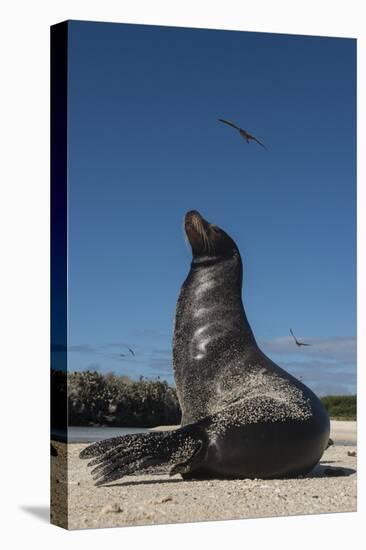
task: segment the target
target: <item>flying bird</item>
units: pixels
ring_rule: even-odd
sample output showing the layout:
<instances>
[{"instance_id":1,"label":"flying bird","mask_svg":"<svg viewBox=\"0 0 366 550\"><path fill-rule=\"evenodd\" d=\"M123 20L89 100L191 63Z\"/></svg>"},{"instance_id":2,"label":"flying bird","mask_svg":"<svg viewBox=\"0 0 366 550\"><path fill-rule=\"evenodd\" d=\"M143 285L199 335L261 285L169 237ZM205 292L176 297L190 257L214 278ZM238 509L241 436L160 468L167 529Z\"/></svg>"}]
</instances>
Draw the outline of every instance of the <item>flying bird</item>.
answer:
<instances>
[{"instance_id":1,"label":"flying bird","mask_svg":"<svg viewBox=\"0 0 366 550\"><path fill-rule=\"evenodd\" d=\"M257 139L257 138L238 126L232 122L224 119L219 118L218 120L223 123L228 125L239 131L240 135L249 143L251 139L255 141L264 148L267 149L264 144Z\"/></svg>"},{"instance_id":2,"label":"flying bird","mask_svg":"<svg viewBox=\"0 0 366 550\"><path fill-rule=\"evenodd\" d=\"M297 346L309 346L312 344L302 342L298 340L297 339L294 334L291 328L290 329L290 334L292 335Z\"/></svg>"},{"instance_id":3,"label":"flying bird","mask_svg":"<svg viewBox=\"0 0 366 550\"><path fill-rule=\"evenodd\" d=\"M134 352L130 347L126 346L128 350L132 356L135 356L135 353ZM120 353L121 358L122 357L124 357L127 355L123 353Z\"/></svg>"}]
</instances>

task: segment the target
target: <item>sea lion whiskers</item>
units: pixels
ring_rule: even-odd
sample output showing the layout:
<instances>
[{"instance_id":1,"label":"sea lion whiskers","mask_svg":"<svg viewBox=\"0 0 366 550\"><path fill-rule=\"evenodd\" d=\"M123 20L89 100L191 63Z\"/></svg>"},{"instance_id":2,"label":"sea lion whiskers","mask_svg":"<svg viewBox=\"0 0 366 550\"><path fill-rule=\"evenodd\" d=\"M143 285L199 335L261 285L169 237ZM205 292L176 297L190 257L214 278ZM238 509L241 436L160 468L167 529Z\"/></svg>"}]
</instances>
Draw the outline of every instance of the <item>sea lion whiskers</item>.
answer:
<instances>
[{"instance_id":1,"label":"sea lion whiskers","mask_svg":"<svg viewBox=\"0 0 366 550\"><path fill-rule=\"evenodd\" d=\"M195 229L199 235L203 244L204 244L205 249L207 249L209 245L206 233L199 219L195 216L193 216L192 219L192 223Z\"/></svg>"},{"instance_id":2,"label":"sea lion whiskers","mask_svg":"<svg viewBox=\"0 0 366 550\"><path fill-rule=\"evenodd\" d=\"M202 226L199 221L196 217L192 217L191 222L196 232L200 238L205 248L206 249L209 245L206 234L205 234ZM190 245L189 236L188 238L185 222L185 218L183 218L183 230L185 241L188 245Z\"/></svg>"},{"instance_id":3,"label":"sea lion whiskers","mask_svg":"<svg viewBox=\"0 0 366 550\"><path fill-rule=\"evenodd\" d=\"M212 254L211 253L215 254L215 249L214 244L211 239L208 238L207 232L201 221L197 217L193 217L192 222L195 228L199 234L202 240L203 245L204 244L205 250L208 254Z\"/></svg>"}]
</instances>

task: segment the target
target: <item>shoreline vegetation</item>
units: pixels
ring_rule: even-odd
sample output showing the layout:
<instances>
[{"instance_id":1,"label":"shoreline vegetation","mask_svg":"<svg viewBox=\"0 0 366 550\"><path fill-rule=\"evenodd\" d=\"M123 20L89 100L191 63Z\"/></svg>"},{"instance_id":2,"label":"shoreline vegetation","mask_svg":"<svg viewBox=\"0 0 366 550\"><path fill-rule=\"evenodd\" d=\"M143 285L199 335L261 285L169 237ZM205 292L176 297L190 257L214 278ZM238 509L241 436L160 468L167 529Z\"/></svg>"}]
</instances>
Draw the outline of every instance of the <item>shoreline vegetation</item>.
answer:
<instances>
[{"instance_id":1,"label":"shoreline vegetation","mask_svg":"<svg viewBox=\"0 0 366 550\"><path fill-rule=\"evenodd\" d=\"M52 419L52 425L57 427L57 404L64 401L67 394L68 416L68 425L75 426L144 427L148 428L164 425L176 425L180 423L181 413L176 389L161 379L149 380L141 375L137 382L125 376L112 373L102 374L95 371L87 371L64 372L51 369ZM320 397L332 420L356 420L356 395L337 395Z\"/></svg>"}]
</instances>

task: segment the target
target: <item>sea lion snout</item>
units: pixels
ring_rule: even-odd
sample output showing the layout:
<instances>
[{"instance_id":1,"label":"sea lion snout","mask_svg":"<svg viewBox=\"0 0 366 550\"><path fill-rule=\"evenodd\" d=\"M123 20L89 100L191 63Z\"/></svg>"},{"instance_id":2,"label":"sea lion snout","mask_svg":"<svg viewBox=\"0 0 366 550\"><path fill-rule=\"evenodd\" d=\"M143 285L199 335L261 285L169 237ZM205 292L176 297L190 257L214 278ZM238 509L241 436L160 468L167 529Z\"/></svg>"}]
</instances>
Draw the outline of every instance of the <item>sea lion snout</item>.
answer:
<instances>
[{"instance_id":1,"label":"sea lion snout","mask_svg":"<svg viewBox=\"0 0 366 550\"><path fill-rule=\"evenodd\" d=\"M216 259L225 258L232 256L238 252L236 245L229 235L217 226L208 222L197 210L191 210L186 213L184 220L184 229L192 249L193 258L198 258L201 256L209 256Z\"/></svg>"},{"instance_id":2,"label":"sea lion snout","mask_svg":"<svg viewBox=\"0 0 366 550\"><path fill-rule=\"evenodd\" d=\"M193 227L197 228L205 224L208 224L197 210L190 210L185 214L184 223L185 224L185 228Z\"/></svg>"},{"instance_id":3,"label":"sea lion snout","mask_svg":"<svg viewBox=\"0 0 366 550\"><path fill-rule=\"evenodd\" d=\"M192 248L193 255L195 256L201 254L205 252L210 248L209 237L208 237L210 225L201 215L197 210L191 210L186 213L184 220L184 229L187 237Z\"/></svg>"},{"instance_id":4,"label":"sea lion snout","mask_svg":"<svg viewBox=\"0 0 366 550\"><path fill-rule=\"evenodd\" d=\"M185 218L186 220L190 219L195 216L202 218L201 214L196 210L190 210L185 214Z\"/></svg>"}]
</instances>

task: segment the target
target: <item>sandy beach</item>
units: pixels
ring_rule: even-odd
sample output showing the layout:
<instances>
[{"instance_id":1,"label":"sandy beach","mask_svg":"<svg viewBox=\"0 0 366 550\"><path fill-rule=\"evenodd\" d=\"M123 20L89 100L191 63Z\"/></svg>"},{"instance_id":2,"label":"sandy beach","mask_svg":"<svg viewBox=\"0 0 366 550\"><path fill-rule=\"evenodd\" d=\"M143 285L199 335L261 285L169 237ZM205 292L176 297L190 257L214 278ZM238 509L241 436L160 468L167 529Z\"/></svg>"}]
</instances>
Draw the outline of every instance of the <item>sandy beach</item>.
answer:
<instances>
[{"instance_id":1,"label":"sandy beach","mask_svg":"<svg viewBox=\"0 0 366 550\"><path fill-rule=\"evenodd\" d=\"M231 519L356 511L356 484L357 456L352 456L356 450L356 422L332 422L331 436L335 444L327 449L317 467L304 478L280 480L249 480L245 479L225 480L183 481L180 476L128 476L105 487L95 487L85 461L80 460L78 454L87 444L69 444L68 449L64 443L53 442L59 453L58 457L51 457L55 464L52 488L54 502L60 504L52 519L52 523L65 525L65 508L62 504L68 495L68 529L77 529L190 522ZM61 469L66 453L69 467L67 480Z\"/></svg>"}]
</instances>

